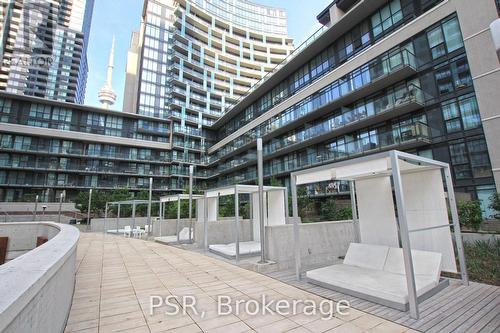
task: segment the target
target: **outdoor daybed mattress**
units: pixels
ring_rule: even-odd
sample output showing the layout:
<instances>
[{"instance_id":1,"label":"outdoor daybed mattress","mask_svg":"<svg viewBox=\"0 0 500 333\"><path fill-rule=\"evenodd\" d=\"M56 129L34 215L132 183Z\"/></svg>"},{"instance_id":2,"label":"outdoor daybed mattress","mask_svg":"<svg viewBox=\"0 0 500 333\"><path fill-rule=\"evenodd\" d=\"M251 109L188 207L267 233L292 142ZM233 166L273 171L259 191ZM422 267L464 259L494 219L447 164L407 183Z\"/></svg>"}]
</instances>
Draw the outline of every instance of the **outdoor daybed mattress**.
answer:
<instances>
[{"instance_id":1,"label":"outdoor daybed mattress","mask_svg":"<svg viewBox=\"0 0 500 333\"><path fill-rule=\"evenodd\" d=\"M231 243L229 244L217 244L209 245L209 250L214 253L227 258L234 259L236 256L236 243ZM254 241L249 241L245 242L239 242L239 252L240 256L249 256L256 255L260 254L261 249L260 242Z\"/></svg>"},{"instance_id":2,"label":"outdoor daybed mattress","mask_svg":"<svg viewBox=\"0 0 500 333\"><path fill-rule=\"evenodd\" d=\"M350 295L388 306L403 311L407 310L409 301L402 249L383 246L351 243L343 263L309 271L305 274L309 282ZM420 301L431 296L448 284L448 280L440 280L441 266L441 254L433 252L412 250L412 254L417 294Z\"/></svg>"},{"instance_id":3,"label":"outdoor daybed mattress","mask_svg":"<svg viewBox=\"0 0 500 333\"><path fill-rule=\"evenodd\" d=\"M171 235L173 236L169 236L155 237L155 241L159 243L166 244L170 244L177 243L178 241L178 237L175 235ZM184 242L188 242L190 240L189 235L189 228L185 227L179 232L179 241L182 243ZM193 232L191 235L194 236Z\"/></svg>"}]
</instances>

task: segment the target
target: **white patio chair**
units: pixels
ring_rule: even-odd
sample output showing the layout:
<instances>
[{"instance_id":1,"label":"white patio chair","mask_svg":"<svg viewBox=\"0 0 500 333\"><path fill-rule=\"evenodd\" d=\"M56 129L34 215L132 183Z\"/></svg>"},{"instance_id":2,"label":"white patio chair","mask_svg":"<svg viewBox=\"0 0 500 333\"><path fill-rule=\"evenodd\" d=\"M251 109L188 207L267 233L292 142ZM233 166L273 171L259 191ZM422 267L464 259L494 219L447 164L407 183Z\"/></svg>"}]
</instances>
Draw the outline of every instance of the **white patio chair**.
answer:
<instances>
[{"instance_id":1,"label":"white patio chair","mask_svg":"<svg viewBox=\"0 0 500 333\"><path fill-rule=\"evenodd\" d=\"M134 230L133 231L133 236L136 238L142 238L142 235L144 232L141 228L140 226L136 226Z\"/></svg>"},{"instance_id":2,"label":"white patio chair","mask_svg":"<svg viewBox=\"0 0 500 333\"><path fill-rule=\"evenodd\" d=\"M130 226L124 226L123 236L126 237L126 236L131 237L131 234L132 230Z\"/></svg>"}]
</instances>

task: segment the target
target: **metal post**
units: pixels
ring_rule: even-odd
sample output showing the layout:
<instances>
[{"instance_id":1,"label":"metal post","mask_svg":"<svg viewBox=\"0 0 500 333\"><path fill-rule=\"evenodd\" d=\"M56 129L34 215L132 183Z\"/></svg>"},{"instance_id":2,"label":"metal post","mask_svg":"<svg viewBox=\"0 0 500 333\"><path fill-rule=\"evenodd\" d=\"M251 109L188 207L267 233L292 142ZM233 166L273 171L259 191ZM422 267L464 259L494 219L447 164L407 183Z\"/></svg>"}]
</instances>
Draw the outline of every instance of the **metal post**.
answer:
<instances>
[{"instance_id":1,"label":"metal post","mask_svg":"<svg viewBox=\"0 0 500 333\"><path fill-rule=\"evenodd\" d=\"M161 228L162 212L162 203L160 199L159 202L159 212L158 210L159 218L159 229L160 227L159 233L160 238L161 236ZM154 234L153 235L154 237Z\"/></svg>"},{"instance_id":2,"label":"metal post","mask_svg":"<svg viewBox=\"0 0 500 333\"><path fill-rule=\"evenodd\" d=\"M92 194L92 189L90 189L89 192L88 210L87 215L87 231L91 230L90 229L90 216L91 212Z\"/></svg>"},{"instance_id":3,"label":"metal post","mask_svg":"<svg viewBox=\"0 0 500 333\"><path fill-rule=\"evenodd\" d=\"M104 224L103 229L103 233L106 233L107 218L108 216L108 204L106 201L105 209Z\"/></svg>"},{"instance_id":4,"label":"metal post","mask_svg":"<svg viewBox=\"0 0 500 333\"><path fill-rule=\"evenodd\" d=\"M119 202L118 204L117 212L116 225L116 233L118 236L119 230L118 232L119 228L120 212L121 208L121 204Z\"/></svg>"},{"instance_id":5,"label":"metal post","mask_svg":"<svg viewBox=\"0 0 500 333\"><path fill-rule=\"evenodd\" d=\"M162 237L162 231L163 215L163 208L164 206L162 201L160 199L160 204L159 221L159 237Z\"/></svg>"},{"instance_id":6,"label":"metal post","mask_svg":"<svg viewBox=\"0 0 500 333\"><path fill-rule=\"evenodd\" d=\"M407 222L406 210L399 164L399 159L395 151L390 151L391 158L392 174L396 199L398 220L399 224L400 236L403 252L405 271L409 301L410 316L414 319L418 319L419 315L418 302L416 290L415 276L411 251L411 246Z\"/></svg>"},{"instance_id":7,"label":"metal post","mask_svg":"<svg viewBox=\"0 0 500 333\"><path fill-rule=\"evenodd\" d=\"M192 214L192 205L193 185L193 180L194 166L190 164L189 169L189 243L193 242L192 233L193 229Z\"/></svg>"},{"instance_id":8,"label":"metal post","mask_svg":"<svg viewBox=\"0 0 500 333\"><path fill-rule=\"evenodd\" d=\"M177 195L177 212L176 229L177 243L180 243L180 237L179 232L180 232L179 228L181 211L181 202L180 195Z\"/></svg>"},{"instance_id":9,"label":"metal post","mask_svg":"<svg viewBox=\"0 0 500 333\"><path fill-rule=\"evenodd\" d=\"M460 269L462 284L468 286L469 284L468 274L467 270L465 257L462 237L455 197L453 184L450 169L448 165L444 170L447 189L448 195L448 200L451 212L454 229L454 233L457 249L459 260Z\"/></svg>"},{"instance_id":10,"label":"metal post","mask_svg":"<svg viewBox=\"0 0 500 333\"><path fill-rule=\"evenodd\" d=\"M350 193L351 201L352 213L353 223L355 236L355 240L358 244L359 243L361 242L361 238L357 210L356 198L355 185L355 181L351 181L350 184Z\"/></svg>"},{"instance_id":11,"label":"metal post","mask_svg":"<svg viewBox=\"0 0 500 333\"><path fill-rule=\"evenodd\" d=\"M35 199L35 203L33 217L33 221L36 221L37 209L39 199L39 195L36 195Z\"/></svg>"},{"instance_id":12,"label":"metal post","mask_svg":"<svg viewBox=\"0 0 500 333\"><path fill-rule=\"evenodd\" d=\"M62 206L63 196L63 192L61 192L60 195L59 205L58 214L58 223L61 223L61 216Z\"/></svg>"},{"instance_id":13,"label":"metal post","mask_svg":"<svg viewBox=\"0 0 500 333\"><path fill-rule=\"evenodd\" d=\"M152 191L153 181L153 177L150 177L149 180L149 196L147 212L147 217L148 231L148 235L150 235L152 230L152 221L151 217L152 201Z\"/></svg>"},{"instance_id":14,"label":"metal post","mask_svg":"<svg viewBox=\"0 0 500 333\"><path fill-rule=\"evenodd\" d=\"M235 230L236 234L235 238L236 240L235 244L236 248L236 263L239 263L240 251L239 243L240 243L240 231L239 210L239 199L238 188L239 187L235 186L235 196L234 200L235 208Z\"/></svg>"},{"instance_id":15,"label":"metal post","mask_svg":"<svg viewBox=\"0 0 500 333\"><path fill-rule=\"evenodd\" d=\"M132 204L132 230L136 229L135 228L136 222L136 204L135 199Z\"/></svg>"},{"instance_id":16,"label":"metal post","mask_svg":"<svg viewBox=\"0 0 500 333\"><path fill-rule=\"evenodd\" d=\"M265 233L264 212L264 195L263 172L263 155L262 138L257 138L257 158L258 180L259 207L259 220L260 234L261 254L261 258L259 263L263 264L266 263Z\"/></svg>"},{"instance_id":17,"label":"metal post","mask_svg":"<svg viewBox=\"0 0 500 333\"><path fill-rule=\"evenodd\" d=\"M208 250L208 222L207 224L208 216L208 198L206 193L205 192L204 203L204 244L205 250Z\"/></svg>"},{"instance_id":18,"label":"metal post","mask_svg":"<svg viewBox=\"0 0 500 333\"><path fill-rule=\"evenodd\" d=\"M301 249L300 240L299 225L298 221L299 217L298 210L297 191L296 182L296 176L292 174L291 177L292 206L293 221L294 227L294 236L295 258L295 264L296 278L299 282L301 278Z\"/></svg>"}]
</instances>

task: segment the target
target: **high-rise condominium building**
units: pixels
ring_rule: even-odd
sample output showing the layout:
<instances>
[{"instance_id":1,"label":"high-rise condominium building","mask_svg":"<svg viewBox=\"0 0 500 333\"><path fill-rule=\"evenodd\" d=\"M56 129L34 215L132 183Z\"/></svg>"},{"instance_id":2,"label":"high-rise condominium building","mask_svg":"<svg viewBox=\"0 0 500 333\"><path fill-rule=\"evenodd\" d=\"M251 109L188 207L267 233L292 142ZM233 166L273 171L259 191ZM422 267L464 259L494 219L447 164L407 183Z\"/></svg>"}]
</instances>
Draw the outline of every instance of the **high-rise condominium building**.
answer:
<instances>
[{"instance_id":1,"label":"high-rise condominium building","mask_svg":"<svg viewBox=\"0 0 500 333\"><path fill-rule=\"evenodd\" d=\"M214 185L256 181L255 138L262 137L264 142L264 172L267 177L275 177L287 184L292 171L390 149L398 149L450 163L453 171L455 190L460 196L480 199L485 217L494 214L488 209L490 195L500 188L500 114L499 107L500 65L493 42L491 23L499 18L498 1L492 0L471 1L467 0L336 0L317 18L326 26L307 42L307 47L299 52L273 75L212 125L217 136L216 143L207 150L210 160L219 170ZM348 195L347 185L339 182L327 182L309 187L310 196Z\"/></svg>"},{"instance_id":2,"label":"high-rise condominium building","mask_svg":"<svg viewBox=\"0 0 500 333\"><path fill-rule=\"evenodd\" d=\"M84 102L88 71L87 58L87 50L94 0L7 0L0 3L0 91L46 98L81 104Z\"/></svg>"},{"instance_id":3,"label":"high-rise condominium building","mask_svg":"<svg viewBox=\"0 0 500 333\"><path fill-rule=\"evenodd\" d=\"M172 120L172 159L179 162L179 172L184 173L188 168L187 163L203 163L205 150L214 137L205 129L212 125L226 110L235 104L263 77L285 59L293 50L292 39L287 36L287 18L285 10L263 6L244 0L177 0L146 0L144 6L141 29L133 35L129 53L124 111Z\"/></svg>"}]
</instances>

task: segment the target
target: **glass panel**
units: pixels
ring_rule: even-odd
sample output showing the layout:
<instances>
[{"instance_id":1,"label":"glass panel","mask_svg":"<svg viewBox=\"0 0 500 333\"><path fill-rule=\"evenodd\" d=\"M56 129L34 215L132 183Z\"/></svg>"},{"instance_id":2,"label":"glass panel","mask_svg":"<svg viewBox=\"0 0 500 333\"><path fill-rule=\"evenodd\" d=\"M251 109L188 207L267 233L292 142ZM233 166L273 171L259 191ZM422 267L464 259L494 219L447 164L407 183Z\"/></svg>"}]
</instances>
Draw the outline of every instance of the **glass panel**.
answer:
<instances>
[{"instance_id":1,"label":"glass panel","mask_svg":"<svg viewBox=\"0 0 500 333\"><path fill-rule=\"evenodd\" d=\"M463 47L463 41L459 25L457 18L455 18L445 23L444 22L443 27L446 44L448 52L451 52L460 48Z\"/></svg>"}]
</instances>

